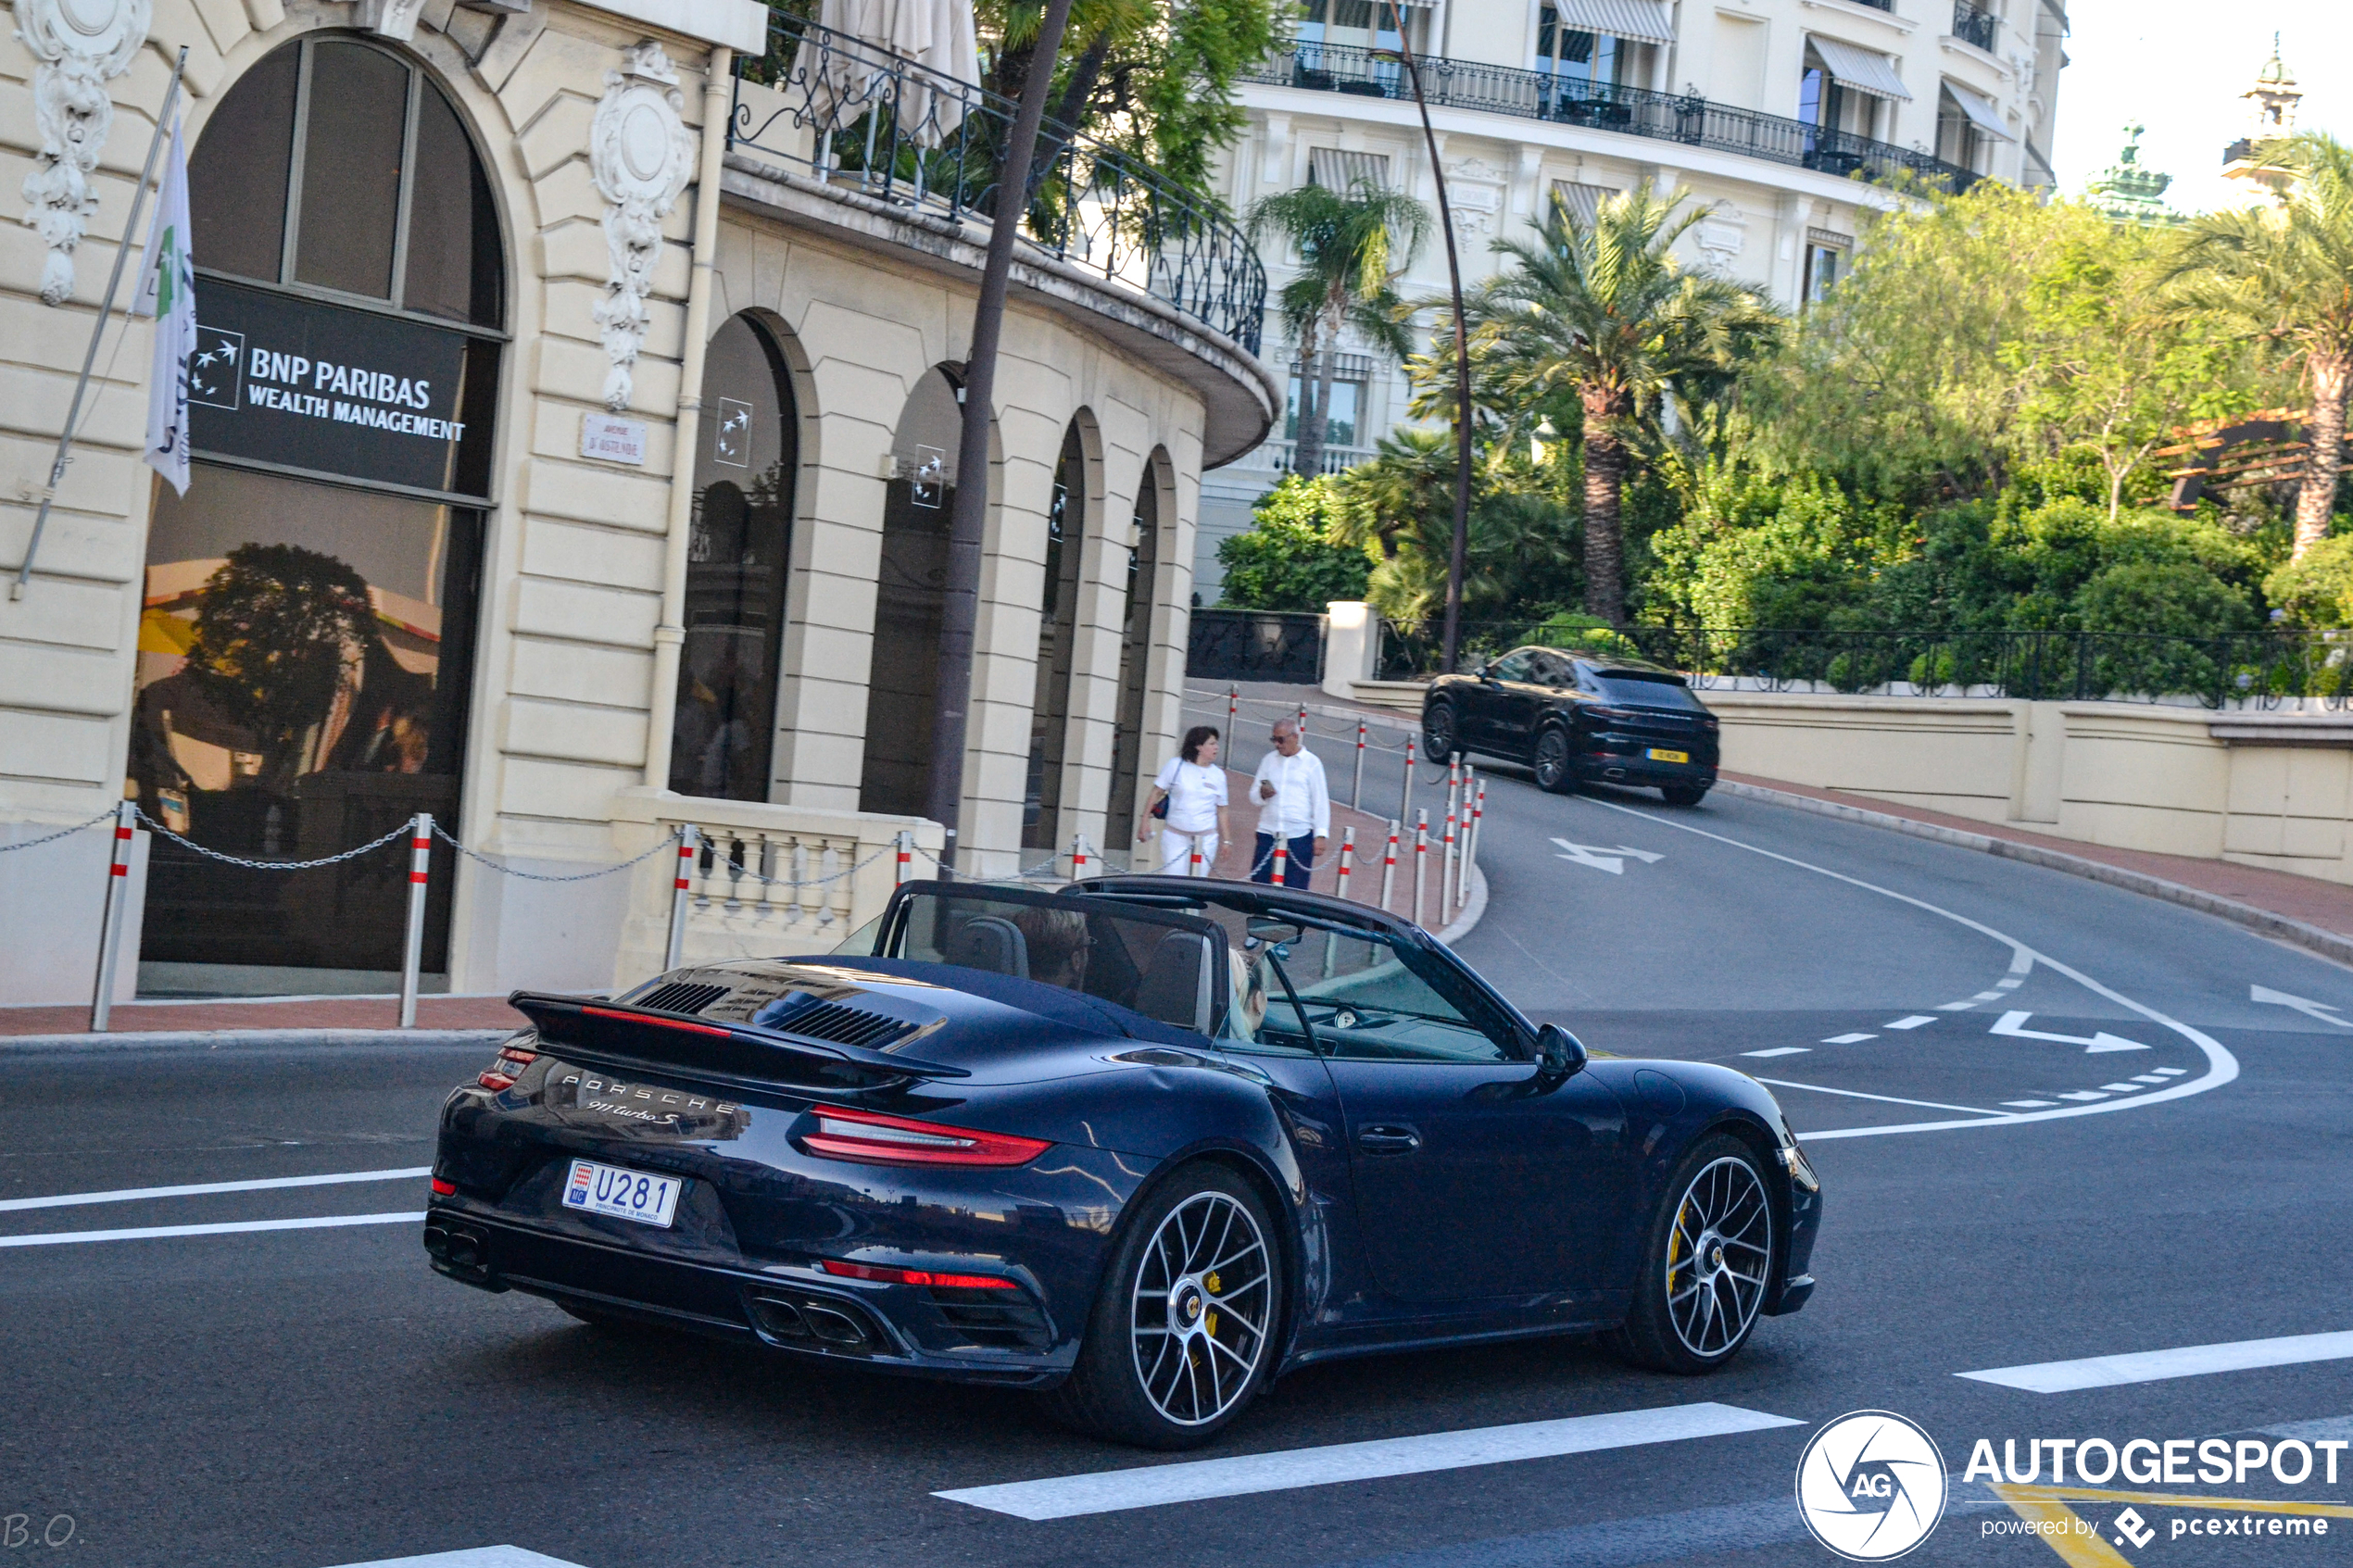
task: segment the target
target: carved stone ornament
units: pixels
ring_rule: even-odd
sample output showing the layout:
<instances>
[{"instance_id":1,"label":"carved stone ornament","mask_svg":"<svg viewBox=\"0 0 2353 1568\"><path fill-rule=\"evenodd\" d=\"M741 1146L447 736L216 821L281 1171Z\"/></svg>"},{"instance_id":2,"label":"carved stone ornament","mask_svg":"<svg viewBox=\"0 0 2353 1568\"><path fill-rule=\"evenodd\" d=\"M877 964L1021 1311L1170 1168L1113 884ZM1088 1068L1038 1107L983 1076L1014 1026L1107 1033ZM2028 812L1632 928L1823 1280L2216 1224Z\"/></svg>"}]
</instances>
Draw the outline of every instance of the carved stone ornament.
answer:
<instances>
[{"instance_id":1,"label":"carved stone ornament","mask_svg":"<svg viewBox=\"0 0 2353 1568\"><path fill-rule=\"evenodd\" d=\"M648 39L626 50L623 69L607 72L607 88L591 124L589 144L591 180L609 206L601 220L610 253L610 273L605 295L592 311L610 364L603 393L605 407L617 413L628 408L633 390L632 370L649 323L646 302L662 245L661 225L689 182L698 144L681 119L684 103L676 73L658 43Z\"/></svg>"},{"instance_id":2,"label":"carved stone ornament","mask_svg":"<svg viewBox=\"0 0 2353 1568\"><path fill-rule=\"evenodd\" d=\"M416 26L425 7L425 0L358 0L353 16L354 24L362 30L389 40L407 43L413 40Z\"/></svg>"},{"instance_id":3,"label":"carved stone ornament","mask_svg":"<svg viewBox=\"0 0 2353 1568\"><path fill-rule=\"evenodd\" d=\"M44 304L58 306L69 299L74 284L73 253L98 202L89 184L110 132L114 110L108 82L125 70L147 39L152 0L16 0L17 35L39 61L31 82L37 143L33 170L23 179L22 193L30 207L25 220L38 231L48 248L40 292Z\"/></svg>"}]
</instances>

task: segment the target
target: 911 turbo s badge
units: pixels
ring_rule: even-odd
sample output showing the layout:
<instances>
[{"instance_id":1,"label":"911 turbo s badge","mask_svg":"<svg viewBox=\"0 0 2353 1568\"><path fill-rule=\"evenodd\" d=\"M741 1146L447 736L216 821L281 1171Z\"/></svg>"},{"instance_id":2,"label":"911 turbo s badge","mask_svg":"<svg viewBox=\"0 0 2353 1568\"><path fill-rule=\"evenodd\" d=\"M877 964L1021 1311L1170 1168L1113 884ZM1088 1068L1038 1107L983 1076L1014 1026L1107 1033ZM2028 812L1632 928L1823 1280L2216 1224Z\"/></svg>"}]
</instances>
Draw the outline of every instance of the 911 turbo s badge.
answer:
<instances>
[{"instance_id":1,"label":"911 turbo s badge","mask_svg":"<svg viewBox=\"0 0 2353 1568\"><path fill-rule=\"evenodd\" d=\"M749 1112L739 1105L676 1090L605 1079L597 1074L569 1072L548 1083L549 1110L592 1112L601 1118L634 1123L649 1133L686 1138L723 1140L739 1137L749 1124Z\"/></svg>"}]
</instances>

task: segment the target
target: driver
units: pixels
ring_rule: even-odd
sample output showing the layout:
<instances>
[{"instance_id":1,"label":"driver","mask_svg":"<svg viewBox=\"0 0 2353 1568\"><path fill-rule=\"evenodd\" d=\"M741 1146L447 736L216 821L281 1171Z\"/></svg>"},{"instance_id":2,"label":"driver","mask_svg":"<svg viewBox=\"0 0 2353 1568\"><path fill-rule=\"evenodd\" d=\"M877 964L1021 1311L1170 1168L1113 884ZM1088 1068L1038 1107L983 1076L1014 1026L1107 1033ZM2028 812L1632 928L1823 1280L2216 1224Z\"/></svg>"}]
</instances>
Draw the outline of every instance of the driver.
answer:
<instances>
[{"instance_id":1,"label":"driver","mask_svg":"<svg viewBox=\"0 0 2353 1568\"><path fill-rule=\"evenodd\" d=\"M1028 907L1013 916L1013 923L1022 933L1026 946L1030 980L1082 993L1085 989L1091 938L1085 915L1078 911Z\"/></svg>"}]
</instances>

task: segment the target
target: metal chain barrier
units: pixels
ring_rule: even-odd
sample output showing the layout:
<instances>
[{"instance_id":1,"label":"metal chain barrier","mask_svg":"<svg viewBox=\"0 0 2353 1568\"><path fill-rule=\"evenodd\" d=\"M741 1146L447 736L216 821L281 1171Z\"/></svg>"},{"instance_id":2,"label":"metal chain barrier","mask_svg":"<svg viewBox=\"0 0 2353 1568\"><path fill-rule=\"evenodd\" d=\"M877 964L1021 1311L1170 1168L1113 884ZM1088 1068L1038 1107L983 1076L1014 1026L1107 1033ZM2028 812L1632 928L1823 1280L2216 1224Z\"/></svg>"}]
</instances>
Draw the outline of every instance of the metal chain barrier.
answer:
<instances>
[{"instance_id":1,"label":"metal chain barrier","mask_svg":"<svg viewBox=\"0 0 2353 1568\"><path fill-rule=\"evenodd\" d=\"M41 837L0 846L0 853L27 849L59 840L109 821L116 815L115 808L111 807L89 820L54 832Z\"/></svg>"},{"instance_id":2,"label":"metal chain barrier","mask_svg":"<svg viewBox=\"0 0 2353 1568\"><path fill-rule=\"evenodd\" d=\"M682 830L673 829L651 848L635 858L588 872L569 874L532 873L501 864L472 849L452 836L435 821L433 826L434 835L462 855L501 874L541 883L571 883L596 879L626 870L669 849L676 844Z\"/></svg>"},{"instance_id":3,"label":"metal chain barrier","mask_svg":"<svg viewBox=\"0 0 2353 1568\"><path fill-rule=\"evenodd\" d=\"M352 859L398 840L410 831L411 823L405 822L375 840L351 849L319 859L297 861L250 859L234 856L207 847L172 831L139 808L135 815L152 830L203 857L247 869L272 871L296 871L319 868Z\"/></svg>"}]
</instances>

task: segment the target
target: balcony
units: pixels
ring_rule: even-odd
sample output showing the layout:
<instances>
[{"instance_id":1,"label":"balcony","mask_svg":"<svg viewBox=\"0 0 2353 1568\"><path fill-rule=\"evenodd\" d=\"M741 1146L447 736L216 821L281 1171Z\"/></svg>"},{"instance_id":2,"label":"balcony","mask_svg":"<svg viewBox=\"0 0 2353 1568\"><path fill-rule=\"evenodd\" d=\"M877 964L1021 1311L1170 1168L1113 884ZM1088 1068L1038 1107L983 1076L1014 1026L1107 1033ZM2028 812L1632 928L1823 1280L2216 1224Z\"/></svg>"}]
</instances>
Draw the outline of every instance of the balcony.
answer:
<instances>
[{"instance_id":1,"label":"balcony","mask_svg":"<svg viewBox=\"0 0 2353 1568\"><path fill-rule=\"evenodd\" d=\"M1287 474L1298 471L1295 463L1296 441L1291 439L1273 439L1263 443L1230 466L1235 470L1264 471ZM1324 475L1338 474L1374 458L1378 453L1371 446L1327 445L1322 454L1317 472Z\"/></svg>"},{"instance_id":2,"label":"balcony","mask_svg":"<svg viewBox=\"0 0 2353 1568\"><path fill-rule=\"evenodd\" d=\"M1443 58L1422 61L1423 94L1430 104L1579 126L1723 151L1844 177L1857 175L1874 181L1920 180L1957 194L1982 177L1923 153L1796 120L1713 103L1703 97L1556 77L1548 73ZM1360 47L1302 42L1248 73L1246 79L1267 84L1395 99L1411 99L1411 90L1395 57Z\"/></svg>"},{"instance_id":3,"label":"balcony","mask_svg":"<svg viewBox=\"0 0 2353 1568\"><path fill-rule=\"evenodd\" d=\"M1997 25L1997 19L1991 12L1981 9L1967 0L1956 0L1953 18L1952 36L1990 54L1994 51Z\"/></svg>"},{"instance_id":4,"label":"balcony","mask_svg":"<svg viewBox=\"0 0 2353 1568\"><path fill-rule=\"evenodd\" d=\"M728 143L731 155L748 152L832 189L960 228L969 220L988 220L997 208L997 169L1017 107L1010 100L809 21L772 9L767 54L737 60ZM1185 190L1128 156L1051 121L1041 131L1021 232L1024 251L1151 298L1256 354L1267 286L1256 249L1214 200Z\"/></svg>"}]
</instances>

